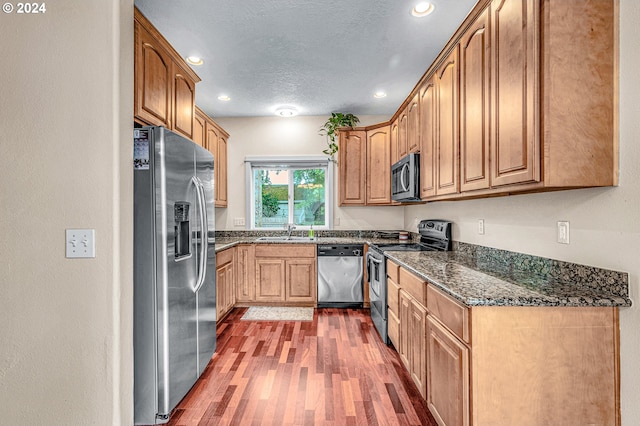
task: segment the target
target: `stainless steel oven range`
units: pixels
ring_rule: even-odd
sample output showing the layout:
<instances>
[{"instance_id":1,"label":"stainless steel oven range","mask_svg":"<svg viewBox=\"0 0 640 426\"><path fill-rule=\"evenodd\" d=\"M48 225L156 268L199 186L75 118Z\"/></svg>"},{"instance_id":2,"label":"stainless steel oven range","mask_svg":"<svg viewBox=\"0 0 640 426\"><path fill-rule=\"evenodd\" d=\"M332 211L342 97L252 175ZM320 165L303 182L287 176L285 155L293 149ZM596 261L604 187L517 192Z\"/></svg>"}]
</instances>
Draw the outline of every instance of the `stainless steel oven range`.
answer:
<instances>
[{"instance_id":1,"label":"stainless steel oven range","mask_svg":"<svg viewBox=\"0 0 640 426\"><path fill-rule=\"evenodd\" d=\"M420 237L420 243L410 243L372 244L369 248L366 261L372 320L384 343L389 344L387 332L387 280L385 252L396 251L451 251L451 222L440 220L424 220L419 223L418 229Z\"/></svg>"}]
</instances>

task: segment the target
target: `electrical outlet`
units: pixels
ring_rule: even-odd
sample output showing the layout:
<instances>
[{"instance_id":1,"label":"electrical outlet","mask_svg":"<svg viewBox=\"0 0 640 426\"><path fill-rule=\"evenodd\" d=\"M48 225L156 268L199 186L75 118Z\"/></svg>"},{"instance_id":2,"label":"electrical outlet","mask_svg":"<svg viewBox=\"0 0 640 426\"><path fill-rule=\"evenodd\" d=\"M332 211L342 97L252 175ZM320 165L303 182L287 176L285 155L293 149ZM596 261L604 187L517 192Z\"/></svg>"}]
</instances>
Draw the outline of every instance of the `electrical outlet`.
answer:
<instances>
[{"instance_id":1,"label":"electrical outlet","mask_svg":"<svg viewBox=\"0 0 640 426\"><path fill-rule=\"evenodd\" d=\"M66 229L66 258L95 258L95 229Z\"/></svg>"},{"instance_id":2,"label":"electrical outlet","mask_svg":"<svg viewBox=\"0 0 640 426\"><path fill-rule=\"evenodd\" d=\"M569 221L558 221L557 224L557 242L563 244L569 244L570 242L570 237L569 239L570 232L570 228Z\"/></svg>"},{"instance_id":3,"label":"electrical outlet","mask_svg":"<svg viewBox=\"0 0 640 426\"><path fill-rule=\"evenodd\" d=\"M243 217L236 217L238 218L234 218L234 226L245 226L245 218Z\"/></svg>"},{"instance_id":4,"label":"electrical outlet","mask_svg":"<svg viewBox=\"0 0 640 426\"><path fill-rule=\"evenodd\" d=\"M484 226L484 221L483 219L479 219L478 222L478 234L483 235L484 235L485 231Z\"/></svg>"}]
</instances>

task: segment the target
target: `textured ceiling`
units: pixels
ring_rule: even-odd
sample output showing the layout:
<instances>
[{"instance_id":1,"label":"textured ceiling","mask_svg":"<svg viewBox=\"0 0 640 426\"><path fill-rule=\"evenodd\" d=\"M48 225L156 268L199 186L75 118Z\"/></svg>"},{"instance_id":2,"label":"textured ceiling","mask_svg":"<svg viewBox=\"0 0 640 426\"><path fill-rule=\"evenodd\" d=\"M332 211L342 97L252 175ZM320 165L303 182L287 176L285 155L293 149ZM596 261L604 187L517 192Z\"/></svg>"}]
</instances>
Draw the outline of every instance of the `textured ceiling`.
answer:
<instances>
[{"instance_id":1,"label":"textured ceiling","mask_svg":"<svg viewBox=\"0 0 640 426\"><path fill-rule=\"evenodd\" d=\"M202 80L196 87L196 103L212 117L271 116L278 106L295 106L301 115L327 115L333 111L349 112L359 115L392 115L397 109L474 5L477 0L431 0L436 9L430 16L417 19L409 13L418 0L327 0L319 1L297 0L135 0L135 4L182 56L200 55L206 63L194 69ZM389 94L386 98L377 99L372 96L379 89ZM222 102L216 98L223 93L230 96L232 101Z\"/></svg>"}]
</instances>

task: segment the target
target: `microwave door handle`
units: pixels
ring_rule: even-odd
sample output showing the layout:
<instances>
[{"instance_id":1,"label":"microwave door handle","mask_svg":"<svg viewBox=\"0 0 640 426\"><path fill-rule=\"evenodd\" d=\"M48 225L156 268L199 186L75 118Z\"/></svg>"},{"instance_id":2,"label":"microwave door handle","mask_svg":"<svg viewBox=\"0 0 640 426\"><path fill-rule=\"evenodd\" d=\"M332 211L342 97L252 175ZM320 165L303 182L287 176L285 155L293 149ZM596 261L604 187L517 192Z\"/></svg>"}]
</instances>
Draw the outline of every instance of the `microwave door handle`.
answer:
<instances>
[{"instance_id":1,"label":"microwave door handle","mask_svg":"<svg viewBox=\"0 0 640 426\"><path fill-rule=\"evenodd\" d=\"M403 192L407 192L409 189L405 181L405 171L408 175L409 171L409 163L405 163L402 167L400 175L400 182Z\"/></svg>"}]
</instances>

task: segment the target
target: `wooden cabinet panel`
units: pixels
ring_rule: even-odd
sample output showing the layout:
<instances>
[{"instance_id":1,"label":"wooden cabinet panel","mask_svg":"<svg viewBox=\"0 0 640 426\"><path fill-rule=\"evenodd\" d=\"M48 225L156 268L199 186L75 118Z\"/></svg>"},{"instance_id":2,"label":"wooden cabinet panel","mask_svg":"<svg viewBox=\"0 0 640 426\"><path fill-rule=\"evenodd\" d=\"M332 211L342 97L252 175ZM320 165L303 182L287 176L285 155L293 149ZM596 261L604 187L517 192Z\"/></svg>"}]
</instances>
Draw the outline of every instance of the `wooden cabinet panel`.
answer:
<instances>
[{"instance_id":1,"label":"wooden cabinet panel","mask_svg":"<svg viewBox=\"0 0 640 426\"><path fill-rule=\"evenodd\" d=\"M216 181L215 188L215 207L228 207L228 166L228 137L221 131L219 131L217 146L217 155L215 163L215 177Z\"/></svg>"},{"instance_id":2,"label":"wooden cabinet panel","mask_svg":"<svg viewBox=\"0 0 640 426\"><path fill-rule=\"evenodd\" d=\"M268 259L256 258L256 301L285 301L285 261L281 259Z\"/></svg>"},{"instance_id":3,"label":"wooden cabinet panel","mask_svg":"<svg viewBox=\"0 0 640 426\"><path fill-rule=\"evenodd\" d=\"M194 121L193 137L192 139L195 143L204 148L207 149L206 142L206 122L208 117L198 108L196 106L195 110Z\"/></svg>"},{"instance_id":4,"label":"wooden cabinet panel","mask_svg":"<svg viewBox=\"0 0 640 426\"><path fill-rule=\"evenodd\" d=\"M436 149L437 154L436 169L436 195L451 194L459 192L458 150L459 146L458 131L459 120L458 113L459 102L458 97L458 46L456 46L436 72L437 104L437 126Z\"/></svg>"},{"instance_id":5,"label":"wooden cabinet panel","mask_svg":"<svg viewBox=\"0 0 640 426\"><path fill-rule=\"evenodd\" d=\"M391 342L395 348L399 348L399 327L400 323L397 314L389 309L388 312L388 337Z\"/></svg>"},{"instance_id":6,"label":"wooden cabinet panel","mask_svg":"<svg viewBox=\"0 0 640 426\"><path fill-rule=\"evenodd\" d=\"M411 336L410 331L412 297L405 291L401 289L399 293L399 318L400 326L399 324L400 333L399 342L398 353L403 364L408 371L410 368L410 363L409 359L410 353Z\"/></svg>"},{"instance_id":7,"label":"wooden cabinet panel","mask_svg":"<svg viewBox=\"0 0 640 426\"><path fill-rule=\"evenodd\" d=\"M539 56L537 19L538 13L538 0L493 0L490 9L492 13L491 48L491 67L492 97L491 108L492 132L492 173L491 178L493 186L540 181L540 143L538 109L539 104L538 61Z\"/></svg>"},{"instance_id":8,"label":"wooden cabinet panel","mask_svg":"<svg viewBox=\"0 0 640 426\"><path fill-rule=\"evenodd\" d=\"M391 157L391 165L395 164L400 158L398 154L399 144L398 146L399 129L398 118L391 123L390 130Z\"/></svg>"},{"instance_id":9,"label":"wooden cabinet panel","mask_svg":"<svg viewBox=\"0 0 640 426\"><path fill-rule=\"evenodd\" d=\"M422 199L435 195L435 188L436 152L436 97L435 76L432 76L422 87L420 93L420 141L421 145L420 154L420 195Z\"/></svg>"},{"instance_id":10,"label":"wooden cabinet panel","mask_svg":"<svg viewBox=\"0 0 640 426\"><path fill-rule=\"evenodd\" d=\"M171 128L171 106L172 96L171 92L172 82L172 60L170 56L155 38L142 26L136 24L135 29L136 43L135 50L136 54L135 63L135 78L136 86L134 115L150 125L156 125Z\"/></svg>"},{"instance_id":11,"label":"wooden cabinet panel","mask_svg":"<svg viewBox=\"0 0 640 426\"><path fill-rule=\"evenodd\" d=\"M293 302L313 302L317 299L316 280L316 264L315 259L288 259L286 262L286 300Z\"/></svg>"},{"instance_id":12,"label":"wooden cabinet panel","mask_svg":"<svg viewBox=\"0 0 640 426\"><path fill-rule=\"evenodd\" d=\"M426 320L427 342L428 353L426 370L427 374L427 387L428 391L427 398L428 407L440 425L453 426L466 426L470 424L469 411L469 387L470 383L469 374L469 349L457 339L429 315Z\"/></svg>"},{"instance_id":13,"label":"wooden cabinet panel","mask_svg":"<svg viewBox=\"0 0 640 426\"><path fill-rule=\"evenodd\" d=\"M421 303L425 305L425 292L426 282L416 276L404 268L399 268L399 285L402 289L410 294L414 298Z\"/></svg>"},{"instance_id":14,"label":"wooden cabinet panel","mask_svg":"<svg viewBox=\"0 0 640 426\"><path fill-rule=\"evenodd\" d=\"M426 319L427 313L423 305L412 299L411 306L409 332L410 341L409 348L410 353L409 360L409 372L414 382L418 388L423 398L426 398Z\"/></svg>"},{"instance_id":15,"label":"wooden cabinet panel","mask_svg":"<svg viewBox=\"0 0 640 426\"><path fill-rule=\"evenodd\" d=\"M379 128L367 131L366 159L366 205L387 205L391 203L391 172L389 126Z\"/></svg>"},{"instance_id":16,"label":"wooden cabinet panel","mask_svg":"<svg viewBox=\"0 0 640 426\"><path fill-rule=\"evenodd\" d=\"M398 118L398 159L401 159L408 154L408 119L407 108L405 108L400 114Z\"/></svg>"},{"instance_id":17,"label":"wooden cabinet panel","mask_svg":"<svg viewBox=\"0 0 640 426\"><path fill-rule=\"evenodd\" d=\"M416 152L420 152L420 107L420 93L417 93L413 98L407 107L407 149L408 153Z\"/></svg>"},{"instance_id":18,"label":"wooden cabinet panel","mask_svg":"<svg viewBox=\"0 0 640 426\"><path fill-rule=\"evenodd\" d=\"M316 255L316 246L312 244L283 244L280 243L276 244L258 244L255 248L255 253L256 257L271 257L280 259L293 257L298 258L314 258Z\"/></svg>"},{"instance_id":19,"label":"wooden cabinet panel","mask_svg":"<svg viewBox=\"0 0 640 426\"><path fill-rule=\"evenodd\" d=\"M366 201L366 131L355 130L353 131L339 131L339 138L338 165L339 169L339 205L365 205Z\"/></svg>"},{"instance_id":20,"label":"wooden cabinet panel","mask_svg":"<svg viewBox=\"0 0 640 426\"><path fill-rule=\"evenodd\" d=\"M237 245L236 290L236 300L240 303L255 301L255 245Z\"/></svg>"},{"instance_id":21,"label":"wooden cabinet panel","mask_svg":"<svg viewBox=\"0 0 640 426\"><path fill-rule=\"evenodd\" d=\"M193 139L194 130L193 130L195 99L195 83L182 73L182 70L179 70L177 65L174 65L175 72L173 77L174 81L173 124L173 130L177 133L181 134L189 139Z\"/></svg>"},{"instance_id":22,"label":"wooden cabinet panel","mask_svg":"<svg viewBox=\"0 0 640 426\"><path fill-rule=\"evenodd\" d=\"M468 344L471 343L469 313L469 308L459 303L438 289L432 284L427 285L427 301L426 306L430 314L436 318L452 332L455 336Z\"/></svg>"},{"instance_id":23,"label":"wooden cabinet panel","mask_svg":"<svg viewBox=\"0 0 640 426\"><path fill-rule=\"evenodd\" d=\"M387 299L388 309L392 311L397 315L399 314L399 301L400 287L391 277L387 277L387 293L388 295Z\"/></svg>"},{"instance_id":24,"label":"wooden cabinet panel","mask_svg":"<svg viewBox=\"0 0 640 426\"><path fill-rule=\"evenodd\" d=\"M489 135L489 49L488 10L485 10L477 19L462 37L460 45L460 182L461 191L490 188Z\"/></svg>"}]
</instances>

